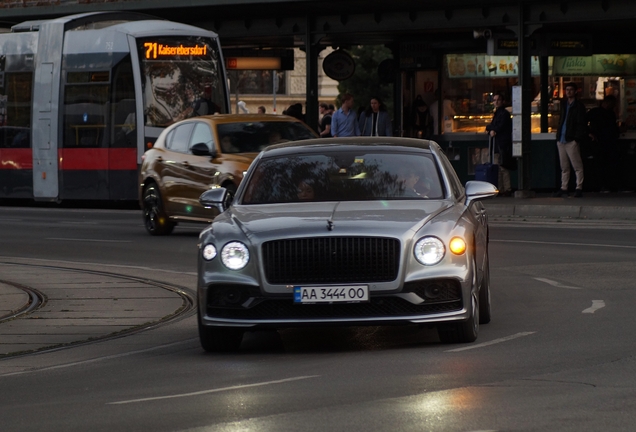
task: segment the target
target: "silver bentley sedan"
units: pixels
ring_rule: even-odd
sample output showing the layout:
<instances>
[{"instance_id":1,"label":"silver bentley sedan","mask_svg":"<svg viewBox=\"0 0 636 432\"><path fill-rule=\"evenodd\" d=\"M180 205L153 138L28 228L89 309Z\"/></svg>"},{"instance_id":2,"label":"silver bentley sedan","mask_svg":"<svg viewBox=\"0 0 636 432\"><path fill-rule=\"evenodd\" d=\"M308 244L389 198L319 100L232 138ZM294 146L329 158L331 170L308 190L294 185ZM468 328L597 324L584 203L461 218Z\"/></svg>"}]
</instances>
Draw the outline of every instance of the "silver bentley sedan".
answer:
<instances>
[{"instance_id":1,"label":"silver bentley sedan","mask_svg":"<svg viewBox=\"0 0 636 432\"><path fill-rule=\"evenodd\" d=\"M469 180L464 188L441 148L432 141L405 138L370 137L317 139L270 146L257 156L233 197L223 188L218 187L204 192L200 198L202 205L222 211L200 235L198 266L198 325L201 344L206 351L225 351L238 349L245 331L267 328L284 328L297 326L418 324L436 327L441 341L445 343L464 343L476 341L480 325L491 320L487 214L480 200L495 196L499 191L490 183Z\"/></svg>"}]
</instances>

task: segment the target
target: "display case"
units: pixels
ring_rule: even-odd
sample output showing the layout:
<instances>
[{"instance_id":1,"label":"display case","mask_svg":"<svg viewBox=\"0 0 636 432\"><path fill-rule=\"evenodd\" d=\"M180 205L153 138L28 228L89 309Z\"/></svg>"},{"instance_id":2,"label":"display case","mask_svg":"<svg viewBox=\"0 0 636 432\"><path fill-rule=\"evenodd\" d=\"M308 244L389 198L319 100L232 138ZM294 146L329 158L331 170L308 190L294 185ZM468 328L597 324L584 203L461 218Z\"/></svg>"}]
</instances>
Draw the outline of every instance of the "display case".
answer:
<instances>
[{"instance_id":1,"label":"display case","mask_svg":"<svg viewBox=\"0 0 636 432\"><path fill-rule=\"evenodd\" d=\"M493 115L491 114L485 114L483 115L457 115L453 117L452 129L445 128L445 133L454 132L477 133L486 132L486 126L491 123ZM533 113L531 116L531 133L541 133L541 114L537 113ZM548 113L548 133L555 132L558 125L558 114Z\"/></svg>"}]
</instances>

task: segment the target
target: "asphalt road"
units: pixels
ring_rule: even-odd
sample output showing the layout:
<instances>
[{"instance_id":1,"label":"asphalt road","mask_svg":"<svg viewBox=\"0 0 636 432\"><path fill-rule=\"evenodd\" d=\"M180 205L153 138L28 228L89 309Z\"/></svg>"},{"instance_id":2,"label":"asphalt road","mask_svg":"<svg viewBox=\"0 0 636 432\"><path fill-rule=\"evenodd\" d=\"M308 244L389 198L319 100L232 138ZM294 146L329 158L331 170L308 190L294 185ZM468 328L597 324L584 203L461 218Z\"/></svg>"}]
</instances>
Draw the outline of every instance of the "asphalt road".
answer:
<instances>
[{"instance_id":1,"label":"asphalt road","mask_svg":"<svg viewBox=\"0 0 636 432\"><path fill-rule=\"evenodd\" d=\"M433 329L412 327L298 329L247 335L240 353L228 355L206 355L198 344L195 317L128 337L52 352L0 361L0 431L213 431L415 431L430 430L461 431L562 430L566 431L631 430L636 420L636 349L632 343L636 325L633 315L635 292L636 225L610 226L598 223L565 223L545 220L539 224L495 222L491 227L491 263L493 322L482 327L478 341L469 345L441 345ZM198 225L177 228L171 237L155 238L145 234L138 211L126 211L0 208L1 257L30 257L34 262L54 264L62 262L116 273L150 277L193 288Z\"/></svg>"}]
</instances>

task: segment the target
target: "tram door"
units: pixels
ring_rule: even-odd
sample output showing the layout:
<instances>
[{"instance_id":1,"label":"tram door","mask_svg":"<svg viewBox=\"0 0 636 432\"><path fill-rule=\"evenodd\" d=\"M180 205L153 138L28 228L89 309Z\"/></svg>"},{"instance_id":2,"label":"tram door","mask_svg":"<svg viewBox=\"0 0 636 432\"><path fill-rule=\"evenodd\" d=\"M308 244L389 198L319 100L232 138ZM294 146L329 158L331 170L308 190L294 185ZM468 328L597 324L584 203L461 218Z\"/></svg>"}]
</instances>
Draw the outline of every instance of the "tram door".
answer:
<instances>
[{"instance_id":1,"label":"tram door","mask_svg":"<svg viewBox=\"0 0 636 432\"><path fill-rule=\"evenodd\" d=\"M77 71L67 71L64 90L63 127L63 143L60 153L60 199L101 200L134 200L136 196L136 158L134 82L132 78L132 68L129 55L109 70Z\"/></svg>"},{"instance_id":2,"label":"tram door","mask_svg":"<svg viewBox=\"0 0 636 432\"><path fill-rule=\"evenodd\" d=\"M109 200L133 200L137 199L138 190L137 185L138 181L137 174L137 128L135 91L132 65L129 57L128 57L113 69L111 96L110 116L111 120L110 124L109 157Z\"/></svg>"}]
</instances>

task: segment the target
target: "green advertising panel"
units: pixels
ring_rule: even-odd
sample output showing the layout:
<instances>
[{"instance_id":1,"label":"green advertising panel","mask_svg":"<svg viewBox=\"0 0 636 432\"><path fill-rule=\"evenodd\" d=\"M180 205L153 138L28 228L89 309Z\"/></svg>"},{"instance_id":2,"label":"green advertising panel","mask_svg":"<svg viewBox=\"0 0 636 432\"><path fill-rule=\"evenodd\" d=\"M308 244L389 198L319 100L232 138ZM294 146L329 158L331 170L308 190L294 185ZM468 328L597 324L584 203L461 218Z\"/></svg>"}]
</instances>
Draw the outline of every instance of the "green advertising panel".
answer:
<instances>
[{"instance_id":1,"label":"green advertising panel","mask_svg":"<svg viewBox=\"0 0 636 432\"><path fill-rule=\"evenodd\" d=\"M636 55L626 54L599 54L590 56L556 56L554 62L554 73L558 76L623 76L636 74Z\"/></svg>"}]
</instances>

